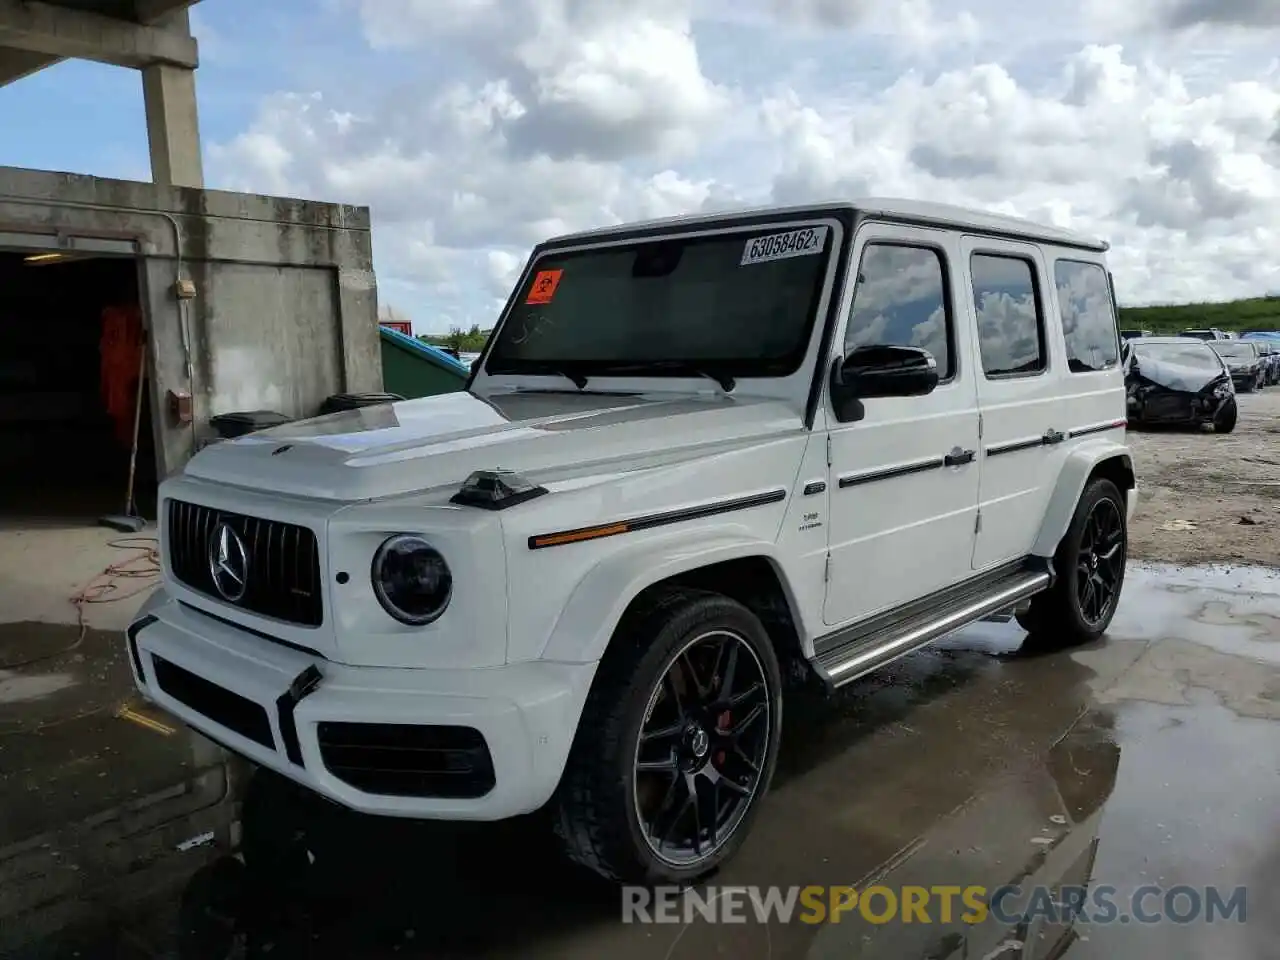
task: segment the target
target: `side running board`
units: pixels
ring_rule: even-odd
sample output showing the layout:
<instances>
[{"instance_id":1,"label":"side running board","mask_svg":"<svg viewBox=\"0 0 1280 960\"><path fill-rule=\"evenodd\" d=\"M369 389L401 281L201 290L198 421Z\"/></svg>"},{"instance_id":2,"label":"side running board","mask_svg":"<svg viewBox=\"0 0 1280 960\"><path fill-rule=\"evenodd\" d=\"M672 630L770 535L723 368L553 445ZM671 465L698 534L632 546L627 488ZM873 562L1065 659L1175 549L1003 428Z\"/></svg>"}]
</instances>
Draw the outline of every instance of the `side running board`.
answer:
<instances>
[{"instance_id":1,"label":"side running board","mask_svg":"<svg viewBox=\"0 0 1280 960\"><path fill-rule=\"evenodd\" d=\"M1008 619L1003 615L1051 585L1052 577L1047 565L1042 562L1023 562L999 570L897 610L883 614L817 641L813 665L829 688L834 689L844 685L970 624L985 619Z\"/></svg>"}]
</instances>

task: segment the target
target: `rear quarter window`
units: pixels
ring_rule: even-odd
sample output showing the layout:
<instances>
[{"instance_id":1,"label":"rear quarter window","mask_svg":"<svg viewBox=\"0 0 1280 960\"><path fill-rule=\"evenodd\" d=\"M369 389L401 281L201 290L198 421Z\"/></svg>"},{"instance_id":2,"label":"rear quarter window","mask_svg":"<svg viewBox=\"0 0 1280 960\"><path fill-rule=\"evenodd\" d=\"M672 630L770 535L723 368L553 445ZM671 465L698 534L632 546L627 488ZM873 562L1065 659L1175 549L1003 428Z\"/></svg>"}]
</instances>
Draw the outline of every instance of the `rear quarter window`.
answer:
<instances>
[{"instance_id":1,"label":"rear quarter window","mask_svg":"<svg viewBox=\"0 0 1280 960\"><path fill-rule=\"evenodd\" d=\"M1115 310L1105 269L1100 264L1069 260L1057 260L1053 266L1059 311L1066 345L1069 370L1078 373L1101 371L1116 366L1119 359L1119 342Z\"/></svg>"}]
</instances>

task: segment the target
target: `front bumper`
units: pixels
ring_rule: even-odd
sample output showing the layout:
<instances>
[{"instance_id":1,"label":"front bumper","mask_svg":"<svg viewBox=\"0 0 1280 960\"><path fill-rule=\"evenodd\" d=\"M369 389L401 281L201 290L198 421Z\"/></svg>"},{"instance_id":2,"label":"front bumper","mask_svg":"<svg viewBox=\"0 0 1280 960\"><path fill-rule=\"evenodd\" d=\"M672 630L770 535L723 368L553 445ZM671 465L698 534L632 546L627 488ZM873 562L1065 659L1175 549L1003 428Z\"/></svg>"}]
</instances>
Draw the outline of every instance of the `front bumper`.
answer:
<instances>
[{"instance_id":1,"label":"front bumper","mask_svg":"<svg viewBox=\"0 0 1280 960\"><path fill-rule=\"evenodd\" d=\"M158 589L143 606L128 629L129 657L139 691L153 702L223 746L346 807L366 813L426 819L497 820L535 811L549 799L560 779L595 669L594 665L533 662L482 669L439 670L355 667L336 664L192 610ZM386 768L379 758L432 757L430 778L398 776L396 792L369 790L367 773L352 773L351 756L375 758L369 767ZM399 734L431 734L431 744L379 741L368 754L367 735L389 729ZM403 783L470 783L464 794L418 787L406 796ZM349 737L354 729L362 738L357 744ZM449 742L436 735L448 732L455 738Z\"/></svg>"},{"instance_id":2,"label":"front bumper","mask_svg":"<svg viewBox=\"0 0 1280 960\"><path fill-rule=\"evenodd\" d=\"M1127 413L1129 422L1159 424L1197 424L1213 422L1222 407L1230 397L1201 393L1194 393L1172 390L1157 389L1145 391L1138 395L1130 395L1127 400Z\"/></svg>"}]
</instances>

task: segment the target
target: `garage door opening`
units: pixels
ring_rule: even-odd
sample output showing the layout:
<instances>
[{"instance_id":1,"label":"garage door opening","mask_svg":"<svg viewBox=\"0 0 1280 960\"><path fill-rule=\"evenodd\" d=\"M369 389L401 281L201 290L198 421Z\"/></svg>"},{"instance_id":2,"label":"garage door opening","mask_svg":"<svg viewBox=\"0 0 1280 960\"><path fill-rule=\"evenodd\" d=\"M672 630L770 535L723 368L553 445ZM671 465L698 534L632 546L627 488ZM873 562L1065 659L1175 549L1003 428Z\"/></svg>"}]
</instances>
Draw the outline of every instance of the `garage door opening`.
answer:
<instances>
[{"instance_id":1,"label":"garage door opening","mask_svg":"<svg viewBox=\"0 0 1280 960\"><path fill-rule=\"evenodd\" d=\"M140 378L144 338L137 261L129 257L0 250L0 450L4 450L4 468L0 475L0 521L11 528L15 521L92 523L105 514L120 514L125 508L138 390L142 391L134 497L138 514L153 519L157 473L147 376Z\"/></svg>"}]
</instances>

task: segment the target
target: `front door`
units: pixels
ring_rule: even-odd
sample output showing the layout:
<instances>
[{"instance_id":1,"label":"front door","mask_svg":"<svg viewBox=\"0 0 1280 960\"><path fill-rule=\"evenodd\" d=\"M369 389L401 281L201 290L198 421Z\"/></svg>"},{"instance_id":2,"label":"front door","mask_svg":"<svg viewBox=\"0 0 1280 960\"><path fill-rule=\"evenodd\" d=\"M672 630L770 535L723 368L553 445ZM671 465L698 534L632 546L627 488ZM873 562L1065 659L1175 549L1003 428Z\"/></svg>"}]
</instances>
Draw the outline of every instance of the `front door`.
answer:
<instances>
[{"instance_id":1,"label":"front door","mask_svg":"<svg viewBox=\"0 0 1280 960\"><path fill-rule=\"evenodd\" d=\"M937 360L940 383L932 393L917 397L872 398L862 401L863 417L842 423L827 395L830 448L830 553L824 619L829 626L839 626L939 590L970 575L978 494L978 415L968 316L957 274L961 269L957 236L940 231L869 223L858 232L853 257L858 266L845 297L841 322L828 363L857 347L869 345L915 345L929 350Z\"/></svg>"},{"instance_id":2,"label":"front door","mask_svg":"<svg viewBox=\"0 0 1280 960\"><path fill-rule=\"evenodd\" d=\"M980 522L971 568L980 570L1028 555L1038 534L1060 463L1061 444L1073 425L1061 390L1062 364L1057 358L1057 347L1046 323L1048 280L1041 251L1033 245L968 236L962 240L965 272L966 299L978 317L970 365L976 368L983 428L981 465Z\"/></svg>"}]
</instances>

